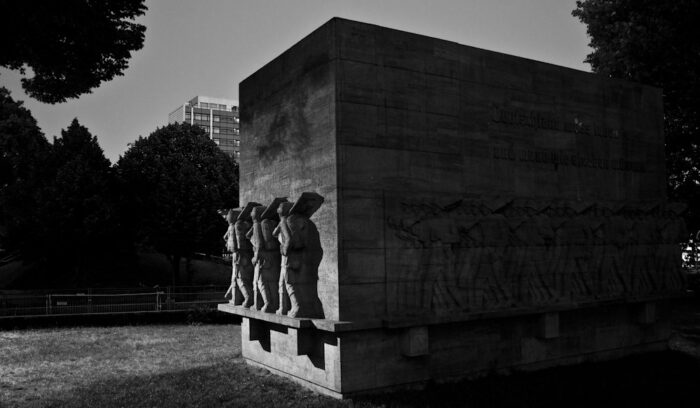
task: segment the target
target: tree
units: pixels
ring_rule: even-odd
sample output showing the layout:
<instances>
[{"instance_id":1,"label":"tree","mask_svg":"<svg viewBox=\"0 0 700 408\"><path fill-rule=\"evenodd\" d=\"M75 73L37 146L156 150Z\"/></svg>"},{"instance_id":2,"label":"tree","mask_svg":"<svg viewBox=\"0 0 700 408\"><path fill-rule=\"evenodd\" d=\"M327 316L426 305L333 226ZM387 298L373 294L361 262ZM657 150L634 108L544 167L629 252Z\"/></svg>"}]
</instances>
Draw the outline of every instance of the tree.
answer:
<instances>
[{"instance_id":1,"label":"tree","mask_svg":"<svg viewBox=\"0 0 700 408\"><path fill-rule=\"evenodd\" d=\"M146 138L140 137L118 162L116 166L124 193L123 217L128 220L137 240L167 255L172 265L172 280L174 285L178 279L180 262L183 258L188 259L196 252L215 253L222 250L222 238L227 226L217 210L236 206L238 199L238 169L234 160L221 151L213 141L198 127L184 123L170 125L158 129Z\"/></svg>"},{"instance_id":2,"label":"tree","mask_svg":"<svg viewBox=\"0 0 700 408\"><path fill-rule=\"evenodd\" d=\"M571 13L585 24L594 51L584 61L591 64L593 71L616 78L626 79L661 87L664 99L664 125L669 197L689 203L686 220L691 231L700 230L700 69L700 2L693 0L660 1L652 0L586 0L576 2L577 8Z\"/></svg>"},{"instance_id":3,"label":"tree","mask_svg":"<svg viewBox=\"0 0 700 408\"><path fill-rule=\"evenodd\" d=\"M145 26L132 22L135 17L143 15L146 9L142 0L110 0L24 1L0 0L0 9L3 13L0 33L4 41L3 50L0 54L0 66L17 70L24 74L29 67L34 77L22 79L23 88L31 96L43 102L50 103L64 102L68 98L75 98L124 72L132 52L143 48Z\"/></svg>"},{"instance_id":4,"label":"tree","mask_svg":"<svg viewBox=\"0 0 700 408\"><path fill-rule=\"evenodd\" d=\"M118 192L111 164L105 156L95 137L75 119L51 145L41 132L30 112L12 98L6 89L0 87L0 229L3 233L1 248L22 256L22 277L13 283L20 286L43 287L96 284L102 284L108 281L126 282L124 270L129 272L133 245L128 240L116 211Z\"/></svg>"},{"instance_id":5,"label":"tree","mask_svg":"<svg viewBox=\"0 0 700 408\"><path fill-rule=\"evenodd\" d=\"M48 186L49 197L41 208L46 218L50 244L45 250L52 268L68 273L64 278L77 285L83 285L100 280L98 276L86 276L87 270L97 271L95 265L107 258L114 249L115 233L118 222L115 218L115 199L113 178L110 160L105 157L96 137L74 119L68 128L61 131L61 138L54 138L51 155L46 165L51 169L52 178Z\"/></svg>"},{"instance_id":6,"label":"tree","mask_svg":"<svg viewBox=\"0 0 700 408\"><path fill-rule=\"evenodd\" d=\"M21 102L14 101L6 88L0 88L0 225L7 231L6 242L1 243L5 250L20 251L26 255L39 251L40 240L36 238L42 236L43 225L39 208L45 197L45 185L49 175L45 165L50 149L50 145L39 128L30 111L23 107Z\"/></svg>"}]
</instances>

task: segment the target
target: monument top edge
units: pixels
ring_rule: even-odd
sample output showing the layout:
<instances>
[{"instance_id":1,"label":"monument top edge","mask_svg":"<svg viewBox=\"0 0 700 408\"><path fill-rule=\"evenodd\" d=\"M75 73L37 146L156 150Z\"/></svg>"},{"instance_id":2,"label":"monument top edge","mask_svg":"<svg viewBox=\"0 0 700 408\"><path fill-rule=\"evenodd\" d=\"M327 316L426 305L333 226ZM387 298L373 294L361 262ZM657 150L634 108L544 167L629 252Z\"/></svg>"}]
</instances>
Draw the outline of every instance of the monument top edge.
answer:
<instances>
[{"instance_id":1,"label":"monument top edge","mask_svg":"<svg viewBox=\"0 0 700 408\"><path fill-rule=\"evenodd\" d=\"M655 86L624 79L612 78L592 72L539 60L519 55L509 54L504 52L492 50L458 42L451 40L405 30L383 26L378 24L359 21L337 16L335 16L326 21L308 34L300 39L284 51L262 66L259 70L252 73L241 81L242 84L255 76L257 72L263 70L267 67L273 64L291 50L297 48L309 38L322 31L340 24L345 24L346 26L363 27L375 30L383 30L389 32L399 33L403 35L419 37L430 40L452 45L458 47L468 48L478 52L488 53L497 56L517 59L569 71L573 74L582 75L586 75L614 83L634 85L657 90L661 93L661 88ZM337 36L338 30L331 30Z\"/></svg>"}]
</instances>

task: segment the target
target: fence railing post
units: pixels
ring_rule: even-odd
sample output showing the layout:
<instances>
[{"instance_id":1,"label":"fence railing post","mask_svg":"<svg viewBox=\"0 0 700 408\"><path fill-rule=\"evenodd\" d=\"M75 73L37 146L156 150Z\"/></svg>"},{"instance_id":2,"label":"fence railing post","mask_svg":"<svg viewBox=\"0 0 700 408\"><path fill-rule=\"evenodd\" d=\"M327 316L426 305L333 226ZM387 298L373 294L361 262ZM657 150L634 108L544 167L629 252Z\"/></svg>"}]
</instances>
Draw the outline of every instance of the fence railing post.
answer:
<instances>
[{"instance_id":1,"label":"fence railing post","mask_svg":"<svg viewBox=\"0 0 700 408\"><path fill-rule=\"evenodd\" d=\"M87 303L88 313L92 313L92 289L90 288L88 288L87 292L88 296Z\"/></svg>"},{"instance_id":2,"label":"fence railing post","mask_svg":"<svg viewBox=\"0 0 700 408\"><path fill-rule=\"evenodd\" d=\"M0 317L25 315L30 316L73 314L116 313L147 311L164 311L181 310L220 303L220 291L214 292L208 287L178 287L166 286L146 290L125 288L119 291L108 291L104 294L99 288L96 292L91 288L82 289L81 293L68 293L44 291L20 294L13 294L10 298L0 291ZM54 302L56 307L54 311Z\"/></svg>"},{"instance_id":3,"label":"fence railing post","mask_svg":"<svg viewBox=\"0 0 700 408\"><path fill-rule=\"evenodd\" d=\"M172 304L173 302L171 297L172 295L171 286L169 286L166 288L167 292L166 305L166 310L171 310L172 308Z\"/></svg>"}]
</instances>

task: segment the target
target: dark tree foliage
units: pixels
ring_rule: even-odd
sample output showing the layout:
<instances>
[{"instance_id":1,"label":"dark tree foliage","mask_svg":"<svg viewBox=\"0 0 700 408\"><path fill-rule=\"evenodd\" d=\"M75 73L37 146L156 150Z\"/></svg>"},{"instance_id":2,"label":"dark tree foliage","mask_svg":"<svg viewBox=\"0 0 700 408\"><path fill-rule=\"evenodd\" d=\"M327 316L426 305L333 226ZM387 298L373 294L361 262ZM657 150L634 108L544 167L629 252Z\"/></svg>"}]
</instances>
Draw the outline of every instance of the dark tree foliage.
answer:
<instances>
[{"instance_id":1,"label":"dark tree foliage","mask_svg":"<svg viewBox=\"0 0 700 408\"><path fill-rule=\"evenodd\" d=\"M691 232L700 229L700 25L700 1L694 0L586 0L577 2L577 7L572 14L586 24L591 46L594 51L584 61L591 64L593 71L613 77L631 80L663 88L665 116L666 155L669 197L689 203L689 210L686 216Z\"/></svg>"},{"instance_id":2,"label":"dark tree foliage","mask_svg":"<svg viewBox=\"0 0 700 408\"><path fill-rule=\"evenodd\" d=\"M47 187L48 199L41 208L46 218L49 244L45 250L52 268L63 270L70 283L80 286L100 281L101 277L87 275L88 271L99 271L98 263L105 261L111 252L116 250L115 241L118 222L115 218L115 199L113 177L110 161L106 158L95 137L75 118L68 128L61 132L61 138L54 138L51 155L47 164L53 176Z\"/></svg>"},{"instance_id":3,"label":"dark tree foliage","mask_svg":"<svg viewBox=\"0 0 700 408\"><path fill-rule=\"evenodd\" d=\"M128 221L138 241L167 255L172 262L173 284L179 279L180 260L190 258L195 252L217 254L222 252L222 237L226 229L226 224L216 210L237 206L238 199L238 169L234 160L221 151L213 141L208 138L200 128L185 123L169 125L158 129L146 138L139 138L118 162L116 167L125 196L122 217Z\"/></svg>"},{"instance_id":4,"label":"dark tree foliage","mask_svg":"<svg viewBox=\"0 0 700 408\"><path fill-rule=\"evenodd\" d=\"M116 258L123 258L123 254L114 255L120 248L119 222L115 218L116 186L109 161L105 157L94 136L75 119L52 145L44 138L30 112L12 99L6 89L0 89L0 225L6 233L1 246L12 254L20 254L23 261L23 275L15 285L21 287L82 286L104 282L107 269L101 265L108 263L113 266L121 262L108 262Z\"/></svg>"},{"instance_id":5,"label":"dark tree foliage","mask_svg":"<svg viewBox=\"0 0 700 408\"><path fill-rule=\"evenodd\" d=\"M101 83L123 73L132 52L143 48L145 26L133 22L134 18L144 14L146 9L143 0L64 0L60 1L0 0L1 19L0 34L4 41L0 55L0 65L12 69L19 69L23 74L28 67L34 77L21 79L26 93L43 102L50 103L64 102L68 98L75 98L90 91Z\"/></svg>"},{"instance_id":6,"label":"dark tree foliage","mask_svg":"<svg viewBox=\"0 0 700 408\"><path fill-rule=\"evenodd\" d=\"M50 174L45 164L49 155L50 145L40 130L30 112L22 106L22 102L14 101L6 88L0 88L0 226L5 232L5 242L0 243L0 247L9 251L20 251L26 254L38 251L36 236L43 236L40 207L45 200L44 187Z\"/></svg>"}]
</instances>

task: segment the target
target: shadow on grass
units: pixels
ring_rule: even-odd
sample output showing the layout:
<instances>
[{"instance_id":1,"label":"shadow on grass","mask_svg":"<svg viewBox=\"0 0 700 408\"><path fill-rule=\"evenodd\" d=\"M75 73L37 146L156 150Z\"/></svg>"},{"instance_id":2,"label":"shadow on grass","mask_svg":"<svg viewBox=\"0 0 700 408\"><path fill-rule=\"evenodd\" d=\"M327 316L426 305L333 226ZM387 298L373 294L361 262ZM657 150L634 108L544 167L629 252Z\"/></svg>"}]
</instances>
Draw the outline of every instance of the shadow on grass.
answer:
<instances>
[{"instance_id":1,"label":"shadow on grass","mask_svg":"<svg viewBox=\"0 0 700 408\"><path fill-rule=\"evenodd\" d=\"M271 374L265 370L248 366L239 358L230 361L203 367L155 375L137 376L122 378L111 378L107 376L85 386L48 397L28 406L74 407L257 407L306 406L322 407L329 406L346 406L346 404L315 394L292 383Z\"/></svg>"},{"instance_id":2,"label":"shadow on grass","mask_svg":"<svg viewBox=\"0 0 700 408\"><path fill-rule=\"evenodd\" d=\"M364 399L364 403L390 407L591 407L700 407L700 363L697 359L681 353L669 351L629 357L618 360L600 363L588 363L575 366L562 367L527 373L518 373L508 376L491 376L477 380L446 384L429 384L424 390L390 394Z\"/></svg>"},{"instance_id":3,"label":"shadow on grass","mask_svg":"<svg viewBox=\"0 0 700 408\"><path fill-rule=\"evenodd\" d=\"M113 379L106 378L72 391L42 399L40 406L99 407L161 407L276 407L283 406L324 407L578 407L612 406L617 407L700 407L700 366L697 359L675 352L664 352L626 358L617 361L551 369L532 373L519 373L508 376L493 376L478 380L447 384L430 384L422 391L407 391L361 398L350 401L339 401L315 394L293 383L262 370L248 366L240 359L205 367L157 375Z\"/></svg>"}]
</instances>

